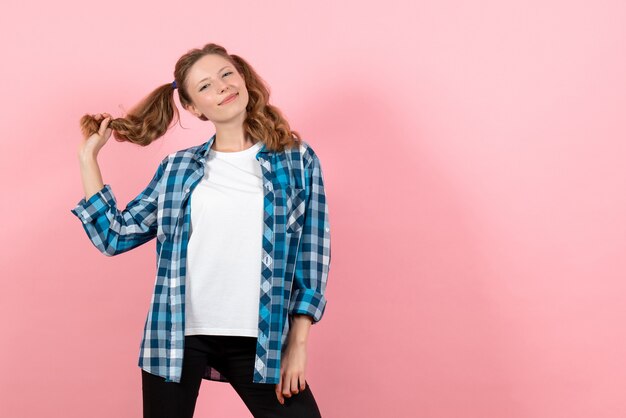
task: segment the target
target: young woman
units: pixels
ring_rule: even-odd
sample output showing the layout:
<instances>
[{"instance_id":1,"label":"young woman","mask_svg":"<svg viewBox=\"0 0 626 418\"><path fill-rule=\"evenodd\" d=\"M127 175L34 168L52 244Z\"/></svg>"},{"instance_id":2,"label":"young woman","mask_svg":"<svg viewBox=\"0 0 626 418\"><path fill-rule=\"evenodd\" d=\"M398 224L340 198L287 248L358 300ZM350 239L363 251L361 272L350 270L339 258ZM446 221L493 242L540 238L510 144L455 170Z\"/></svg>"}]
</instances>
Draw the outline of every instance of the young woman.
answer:
<instances>
[{"instance_id":1,"label":"young woman","mask_svg":"<svg viewBox=\"0 0 626 418\"><path fill-rule=\"evenodd\" d=\"M140 350L144 417L192 417L202 379L229 382L255 417L320 417L320 412L305 376L309 328L322 318L326 304L325 291L330 264L330 227L320 161L311 146L292 130L278 109L269 104L269 91L252 67L244 60L212 42L201 49L193 49L179 59L175 67L173 82L158 87L123 118L114 119L108 114L86 115L80 120L84 138L78 152L85 197L70 211L79 218L92 244L106 256L118 255L157 238L157 275ZM96 157L112 133L117 141L128 141L144 146L164 135L178 111L173 98L177 89L181 105L200 120L213 122L215 133L207 142L169 154L162 160L148 186L121 211L109 183L104 185Z\"/></svg>"}]
</instances>

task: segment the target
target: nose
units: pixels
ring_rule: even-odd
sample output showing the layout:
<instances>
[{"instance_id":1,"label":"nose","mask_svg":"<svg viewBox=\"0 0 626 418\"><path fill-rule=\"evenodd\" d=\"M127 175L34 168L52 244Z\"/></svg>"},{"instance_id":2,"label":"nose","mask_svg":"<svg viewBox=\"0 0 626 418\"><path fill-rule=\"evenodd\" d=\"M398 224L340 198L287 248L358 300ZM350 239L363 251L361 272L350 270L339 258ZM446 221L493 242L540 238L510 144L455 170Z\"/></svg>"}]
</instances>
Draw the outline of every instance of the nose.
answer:
<instances>
[{"instance_id":1,"label":"nose","mask_svg":"<svg viewBox=\"0 0 626 418\"><path fill-rule=\"evenodd\" d=\"M228 85L225 81L220 79L219 82L216 87L218 88L218 90L220 93L224 91L228 86Z\"/></svg>"}]
</instances>

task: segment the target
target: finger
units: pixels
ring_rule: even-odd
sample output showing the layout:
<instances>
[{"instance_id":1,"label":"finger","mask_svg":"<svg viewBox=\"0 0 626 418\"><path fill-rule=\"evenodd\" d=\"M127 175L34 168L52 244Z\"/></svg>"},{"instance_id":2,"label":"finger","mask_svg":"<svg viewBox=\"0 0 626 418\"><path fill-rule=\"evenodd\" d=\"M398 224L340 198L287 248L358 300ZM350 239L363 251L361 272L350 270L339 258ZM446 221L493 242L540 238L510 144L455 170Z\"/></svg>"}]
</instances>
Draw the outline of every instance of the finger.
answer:
<instances>
[{"instance_id":1,"label":"finger","mask_svg":"<svg viewBox=\"0 0 626 418\"><path fill-rule=\"evenodd\" d=\"M290 398L292 395L292 385L293 383L291 374L285 374L284 379L283 389L282 392L285 397Z\"/></svg>"},{"instance_id":2,"label":"finger","mask_svg":"<svg viewBox=\"0 0 626 418\"><path fill-rule=\"evenodd\" d=\"M300 378L300 390L303 391L306 389L306 382L304 374L302 374Z\"/></svg>"},{"instance_id":3,"label":"finger","mask_svg":"<svg viewBox=\"0 0 626 418\"><path fill-rule=\"evenodd\" d=\"M293 375L291 374L287 374L289 375L285 375L285 382L283 385L283 396L284 394L286 398L291 398L292 392L293 392L295 387L293 384Z\"/></svg>"},{"instance_id":4,"label":"finger","mask_svg":"<svg viewBox=\"0 0 626 418\"><path fill-rule=\"evenodd\" d=\"M110 120L109 118L105 118L101 124L99 129L99 133L100 135L104 135L106 131L108 124Z\"/></svg>"},{"instance_id":5,"label":"finger","mask_svg":"<svg viewBox=\"0 0 626 418\"><path fill-rule=\"evenodd\" d=\"M282 377L281 377L278 384L276 386L275 390L278 401L282 404L284 404L284 397L283 397L281 392L282 388Z\"/></svg>"},{"instance_id":6,"label":"finger","mask_svg":"<svg viewBox=\"0 0 626 418\"><path fill-rule=\"evenodd\" d=\"M111 122L112 118L113 117L107 116L107 118L106 116L104 120L103 118L102 124L107 125L107 127L110 122Z\"/></svg>"},{"instance_id":7,"label":"finger","mask_svg":"<svg viewBox=\"0 0 626 418\"><path fill-rule=\"evenodd\" d=\"M299 378L297 374L293 374L292 380L291 383L291 392L294 394L298 394L299 392L299 387L298 380Z\"/></svg>"},{"instance_id":8,"label":"finger","mask_svg":"<svg viewBox=\"0 0 626 418\"><path fill-rule=\"evenodd\" d=\"M108 125L109 121L110 123L111 118L107 117L105 118L101 121L101 122L100 126L102 127Z\"/></svg>"}]
</instances>

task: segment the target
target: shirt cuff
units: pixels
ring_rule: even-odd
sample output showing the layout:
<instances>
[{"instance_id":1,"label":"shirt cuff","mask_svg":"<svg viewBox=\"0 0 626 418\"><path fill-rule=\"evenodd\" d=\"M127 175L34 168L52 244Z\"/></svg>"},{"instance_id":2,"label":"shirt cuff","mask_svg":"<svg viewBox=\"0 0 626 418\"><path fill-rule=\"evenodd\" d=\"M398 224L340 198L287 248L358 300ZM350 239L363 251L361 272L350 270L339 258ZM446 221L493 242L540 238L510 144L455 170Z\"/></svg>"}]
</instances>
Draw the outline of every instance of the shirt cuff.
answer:
<instances>
[{"instance_id":1,"label":"shirt cuff","mask_svg":"<svg viewBox=\"0 0 626 418\"><path fill-rule=\"evenodd\" d=\"M313 319L313 324L321 320L326 306L326 299L324 295L312 289L295 289L290 298L289 310L290 314L303 314L311 316Z\"/></svg>"},{"instance_id":2,"label":"shirt cuff","mask_svg":"<svg viewBox=\"0 0 626 418\"><path fill-rule=\"evenodd\" d=\"M89 223L100 216L107 211L108 208L116 204L116 200L109 184L105 184L102 189L92 196L87 200L83 197L71 211L76 216L84 223Z\"/></svg>"}]
</instances>

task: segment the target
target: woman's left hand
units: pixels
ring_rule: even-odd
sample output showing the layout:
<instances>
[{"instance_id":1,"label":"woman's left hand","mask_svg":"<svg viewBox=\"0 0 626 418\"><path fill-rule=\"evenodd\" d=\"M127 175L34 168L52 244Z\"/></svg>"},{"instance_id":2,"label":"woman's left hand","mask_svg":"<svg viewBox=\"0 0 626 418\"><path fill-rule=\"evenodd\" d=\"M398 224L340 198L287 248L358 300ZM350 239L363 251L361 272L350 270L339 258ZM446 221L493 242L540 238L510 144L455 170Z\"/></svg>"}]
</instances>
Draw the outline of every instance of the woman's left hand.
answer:
<instances>
[{"instance_id":1,"label":"woman's left hand","mask_svg":"<svg viewBox=\"0 0 626 418\"><path fill-rule=\"evenodd\" d=\"M276 394L280 403L284 405L284 397L290 398L293 394L297 394L306 388L305 374L306 362L306 343L301 342L291 341L287 346L282 355L281 362L280 378L279 382L276 386Z\"/></svg>"}]
</instances>

